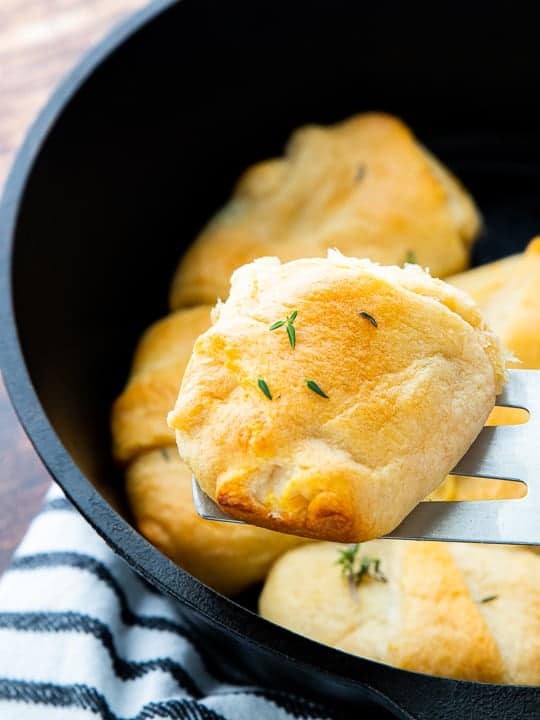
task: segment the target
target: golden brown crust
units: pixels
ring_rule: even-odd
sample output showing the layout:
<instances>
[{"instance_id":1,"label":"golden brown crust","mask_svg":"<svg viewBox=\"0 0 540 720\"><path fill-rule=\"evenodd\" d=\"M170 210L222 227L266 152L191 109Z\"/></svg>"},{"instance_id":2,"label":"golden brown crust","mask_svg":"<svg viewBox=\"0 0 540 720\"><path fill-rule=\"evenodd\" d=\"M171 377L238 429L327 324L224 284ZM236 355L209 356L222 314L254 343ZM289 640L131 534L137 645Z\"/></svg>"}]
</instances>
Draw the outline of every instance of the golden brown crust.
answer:
<instances>
[{"instance_id":1,"label":"golden brown crust","mask_svg":"<svg viewBox=\"0 0 540 720\"><path fill-rule=\"evenodd\" d=\"M351 542L357 540L358 524L354 515L352 493L344 486L342 472L336 471L337 480L334 491L321 489L314 492L308 502L302 497L289 497L278 518L268 515L268 510L263 503L257 502L250 491L249 487L234 480L220 485L215 498L222 509L237 518L257 526L299 535L303 537L315 539L330 537L339 542ZM330 468L325 474L324 486L333 484L333 478ZM370 533L370 526L361 532Z\"/></svg>"},{"instance_id":2,"label":"golden brown crust","mask_svg":"<svg viewBox=\"0 0 540 720\"><path fill-rule=\"evenodd\" d=\"M214 326L197 340L170 423L176 429L180 451L205 489L229 514L262 526L315 538L348 541L369 539L390 532L444 477L466 451L486 419L504 379L504 359L498 343L467 296L428 275L417 266L385 267L333 253L329 259L302 260L282 265L275 259L260 260L235 272L229 301L217 307ZM292 350L284 328L269 332L270 323L289 314L296 309L296 347ZM314 379L329 397L323 399L306 386L305 377ZM268 400L256 384L260 376L266 380L274 399ZM360 310L373 314L378 326L358 314Z\"/></svg>"},{"instance_id":3,"label":"golden brown crust","mask_svg":"<svg viewBox=\"0 0 540 720\"><path fill-rule=\"evenodd\" d=\"M200 518L193 507L191 492L191 472L179 458L176 446L170 446L142 454L129 465L126 472L126 494L138 529L154 545L166 555L193 575L220 592L231 595L264 578L274 560L285 551L301 543L302 539L249 526L210 522Z\"/></svg>"},{"instance_id":4,"label":"golden brown crust","mask_svg":"<svg viewBox=\"0 0 540 720\"><path fill-rule=\"evenodd\" d=\"M240 180L230 201L210 222L180 261L171 290L171 308L210 302L228 297L230 275L237 267L263 256L278 256L283 262L306 257L325 256L329 248L337 247L347 255L370 258L385 264L401 264L411 252L438 277L464 269L468 263L470 246L480 227L480 218L471 198L455 178L419 145L408 128L396 118L378 113L366 113L330 127L309 126L299 129L292 135L284 157L264 162L249 168Z\"/></svg>"},{"instance_id":5,"label":"golden brown crust","mask_svg":"<svg viewBox=\"0 0 540 720\"><path fill-rule=\"evenodd\" d=\"M507 547L379 540L363 544L359 553L381 559L380 568L388 580L384 583L365 577L357 587L352 587L342 575L336 562L340 546L328 543L317 543L289 551L273 565L260 598L260 612L267 619L314 639L354 654L368 657L406 669L441 676L487 682L540 685L540 557L530 552Z\"/></svg>"},{"instance_id":6,"label":"golden brown crust","mask_svg":"<svg viewBox=\"0 0 540 720\"><path fill-rule=\"evenodd\" d=\"M401 598L400 608L401 622L399 634L389 641L389 662L402 668L437 675L443 674L449 677L488 682L500 682L504 676L504 669L498 646L481 613L479 605L472 598L462 573L444 543L410 543L405 547L400 580Z\"/></svg>"},{"instance_id":7,"label":"golden brown crust","mask_svg":"<svg viewBox=\"0 0 540 720\"><path fill-rule=\"evenodd\" d=\"M196 338L210 326L210 306L202 306L192 309L179 311L153 324L143 335L136 350L129 379L124 390L114 403L111 418L114 457L120 462L125 463L147 450L175 444L174 432L167 426L166 417L176 398L179 386Z\"/></svg>"}]
</instances>

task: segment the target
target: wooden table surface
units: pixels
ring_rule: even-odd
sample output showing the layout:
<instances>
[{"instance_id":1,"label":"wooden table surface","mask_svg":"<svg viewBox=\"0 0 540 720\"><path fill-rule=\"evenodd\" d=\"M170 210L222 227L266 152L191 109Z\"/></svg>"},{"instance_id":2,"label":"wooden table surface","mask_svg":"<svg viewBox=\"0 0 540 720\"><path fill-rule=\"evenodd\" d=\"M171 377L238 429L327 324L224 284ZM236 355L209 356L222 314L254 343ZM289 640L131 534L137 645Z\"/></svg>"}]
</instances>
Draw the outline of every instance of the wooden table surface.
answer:
<instances>
[{"instance_id":1,"label":"wooden table surface","mask_svg":"<svg viewBox=\"0 0 540 720\"><path fill-rule=\"evenodd\" d=\"M0 193L15 154L33 118L46 101L51 91L87 50L98 41L116 24L133 11L147 4L147 0L0 0ZM5 568L14 550L39 507L50 481L46 472L18 423L0 378L0 574Z\"/></svg>"}]
</instances>

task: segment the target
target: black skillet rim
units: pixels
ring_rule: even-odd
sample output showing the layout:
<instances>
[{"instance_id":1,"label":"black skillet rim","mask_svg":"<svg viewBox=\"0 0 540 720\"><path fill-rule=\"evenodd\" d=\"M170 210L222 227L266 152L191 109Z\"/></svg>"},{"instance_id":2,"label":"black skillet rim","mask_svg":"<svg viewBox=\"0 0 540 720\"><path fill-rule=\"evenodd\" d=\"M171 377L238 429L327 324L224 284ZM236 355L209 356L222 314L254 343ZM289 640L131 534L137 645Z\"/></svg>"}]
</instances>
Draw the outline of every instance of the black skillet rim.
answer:
<instances>
[{"instance_id":1,"label":"black skillet rim","mask_svg":"<svg viewBox=\"0 0 540 720\"><path fill-rule=\"evenodd\" d=\"M176 4L178 0L155 0L117 26L79 62L55 90L28 131L10 171L0 203L0 365L9 396L19 419L34 448L53 478L82 515L115 552L152 585L190 608L222 631L277 657L294 662L308 671L312 669L327 675L344 686L362 686L374 700L403 716L403 709L369 683L377 677L390 687L393 681L416 683L426 681L447 685L448 692L470 689L536 689L536 686L513 686L455 680L407 671L342 652L303 637L270 622L211 589L178 567L151 545L111 507L79 470L51 426L37 396L27 369L19 341L12 299L12 251L20 206L34 163L54 124L72 98L102 62L126 41L159 15Z\"/></svg>"}]
</instances>

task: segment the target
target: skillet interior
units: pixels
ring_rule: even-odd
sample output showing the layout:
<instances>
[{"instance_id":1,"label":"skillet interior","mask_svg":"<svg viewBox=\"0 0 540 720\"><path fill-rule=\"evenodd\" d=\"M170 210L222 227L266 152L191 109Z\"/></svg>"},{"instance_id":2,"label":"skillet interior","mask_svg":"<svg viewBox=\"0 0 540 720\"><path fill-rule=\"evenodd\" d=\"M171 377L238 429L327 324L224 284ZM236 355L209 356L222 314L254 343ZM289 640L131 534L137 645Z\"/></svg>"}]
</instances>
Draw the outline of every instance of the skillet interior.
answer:
<instances>
[{"instance_id":1,"label":"skillet interior","mask_svg":"<svg viewBox=\"0 0 540 720\"><path fill-rule=\"evenodd\" d=\"M540 139L537 92L540 66L533 22L492 15L488 34L481 11L470 7L437 8L432 31L425 32L425 16L399 3L299 2L228 2L185 0L148 25L100 65L64 109L41 148L27 180L20 160L6 194L5 209L19 209L17 216L5 213L3 232L9 235L14 221L12 272L14 315L29 375L48 420L80 471L126 518L120 476L111 459L108 423L110 403L125 381L134 344L144 327L166 312L167 287L179 255L212 212L225 200L237 175L251 162L280 153L291 130L306 122L333 122L361 110L382 109L403 116L426 145L458 174L475 196L485 216L487 231L475 250L475 264L518 251L540 228ZM148 563L157 569L152 581L178 597L188 585L169 562L127 530L80 480L63 483L98 527L134 567L146 574ZM5 348L6 379L18 409L39 451L62 482L70 473L69 461L44 427L16 366L17 352L13 336ZM375 663L354 664L351 658L282 632L283 650L299 663L313 660L343 677L360 677L385 690L420 676L391 670L380 683L368 671ZM199 588L189 600L217 618L228 614L233 605ZM256 621L236 611L228 626L248 636ZM453 687L487 687L432 679L427 685L443 695ZM296 684L322 687L311 671L298 670ZM235 646L252 666L248 643ZM355 697L328 684L332 696ZM498 697L515 698L506 687L497 691ZM230 640L221 635L214 640L225 647ZM71 78L70 92L79 82Z\"/></svg>"}]
</instances>

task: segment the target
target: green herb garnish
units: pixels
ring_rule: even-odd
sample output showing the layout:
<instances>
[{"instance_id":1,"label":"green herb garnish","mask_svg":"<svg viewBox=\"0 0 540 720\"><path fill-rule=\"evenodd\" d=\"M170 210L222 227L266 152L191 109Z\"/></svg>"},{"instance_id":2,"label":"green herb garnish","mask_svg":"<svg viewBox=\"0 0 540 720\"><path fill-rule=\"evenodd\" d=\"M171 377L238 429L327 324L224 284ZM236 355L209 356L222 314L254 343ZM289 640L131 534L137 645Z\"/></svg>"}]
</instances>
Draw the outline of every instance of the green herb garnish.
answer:
<instances>
[{"instance_id":1,"label":"green herb garnish","mask_svg":"<svg viewBox=\"0 0 540 720\"><path fill-rule=\"evenodd\" d=\"M368 313L364 311L361 311L357 314L361 317L364 318L370 322L373 326L377 328L378 327L378 323L376 319L373 316Z\"/></svg>"},{"instance_id":2,"label":"green herb garnish","mask_svg":"<svg viewBox=\"0 0 540 720\"><path fill-rule=\"evenodd\" d=\"M295 348L296 342L296 334L294 326L291 324L287 324L286 329L290 344L292 348Z\"/></svg>"},{"instance_id":3,"label":"green herb garnish","mask_svg":"<svg viewBox=\"0 0 540 720\"><path fill-rule=\"evenodd\" d=\"M270 400L272 400L272 395L267 383L264 379L259 377L257 381L257 384L262 393Z\"/></svg>"},{"instance_id":4,"label":"green herb garnish","mask_svg":"<svg viewBox=\"0 0 540 720\"><path fill-rule=\"evenodd\" d=\"M324 398L329 399L328 395L325 393L315 381L307 379L305 379L305 382L308 388L315 393Z\"/></svg>"},{"instance_id":5,"label":"green herb garnish","mask_svg":"<svg viewBox=\"0 0 540 720\"><path fill-rule=\"evenodd\" d=\"M362 164L358 166L357 171L355 177L355 181L359 182L364 179L366 172L366 165Z\"/></svg>"},{"instance_id":6,"label":"green herb garnish","mask_svg":"<svg viewBox=\"0 0 540 720\"><path fill-rule=\"evenodd\" d=\"M169 458L167 449L163 448L161 448L160 451L160 453L164 460L169 461Z\"/></svg>"},{"instance_id":7,"label":"green herb garnish","mask_svg":"<svg viewBox=\"0 0 540 720\"><path fill-rule=\"evenodd\" d=\"M359 557L360 544L357 543L339 551L339 557L336 562L340 565L342 574L349 582L352 587L357 587L365 575L380 582L387 582L387 577L380 571L380 559L363 555Z\"/></svg>"},{"instance_id":8,"label":"green herb garnish","mask_svg":"<svg viewBox=\"0 0 540 720\"><path fill-rule=\"evenodd\" d=\"M498 598L498 595L490 595L485 597L480 600L480 603L485 604L483 603L488 603Z\"/></svg>"},{"instance_id":9,"label":"green herb garnish","mask_svg":"<svg viewBox=\"0 0 540 720\"><path fill-rule=\"evenodd\" d=\"M357 544L349 546L345 549L339 551L339 557L337 561L336 560L337 564L341 565L341 570L342 574L349 576L353 572L353 568L356 555L359 551L360 545L358 542Z\"/></svg>"},{"instance_id":10,"label":"green herb garnish","mask_svg":"<svg viewBox=\"0 0 540 720\"><path fill-rule=\"evenodd\" d=\"M403 265L408 264L418 264L418 262L417 257L415 252L411 250L408 250L406 254L403 264Z\"/></svg>"},{"instance_id":11,"label":"green herb garnish","mask_svg":"<svg viewBox=\"0 0 540 720\"><path fill-rule=\"evenodd\" d=\"M292 323L296 320L298 313L297 309L288 316L287 321L288 323Z\"/></svg>"},{"instance_id":12,"label":"green herb garnish","mask_svg":"<svg viewBox=\"0 0 540 720\"><path fill-rule=\"evenodd\" d=\"M294 323L298 314L298 310L294 310L285 320L279 320L273 323L269 328L270 331L273 331L286 325L286 330L291 347L294 349L296 345L296 333Z\"/></svg>"}]
</instances>

